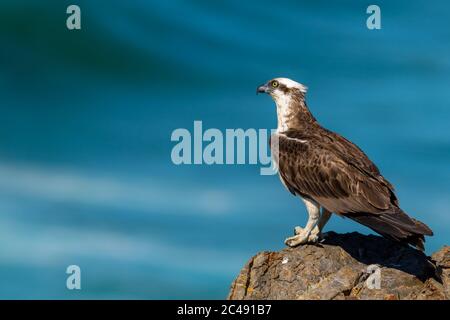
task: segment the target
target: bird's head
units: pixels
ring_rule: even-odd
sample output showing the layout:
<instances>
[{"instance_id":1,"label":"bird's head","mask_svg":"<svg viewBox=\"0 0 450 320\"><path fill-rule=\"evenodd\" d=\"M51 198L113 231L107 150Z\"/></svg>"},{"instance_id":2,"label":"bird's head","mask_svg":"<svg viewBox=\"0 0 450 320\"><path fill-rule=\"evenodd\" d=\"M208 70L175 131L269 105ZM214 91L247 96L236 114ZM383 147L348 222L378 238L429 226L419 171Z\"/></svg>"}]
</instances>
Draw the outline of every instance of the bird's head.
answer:
<instances>
[{"instance_id":1,"label":"bird's head","mask_svg":"<svg viewBox=\"0 0 450 320\"><path fill-rule=\"evenodd\" d=\"M258 86L257 93L266 93L270 95L274 100L277 104L281 104L289 102L292 98L303 99L307 91L307 87L297 82L287 78L275 78L262 85Z\"/></svg>"},{"instance_id":2,"label":"bird's head","mask_svg":"<svg viewBox=\"0 0 450 320\"><path fill-rule=\"evenodd\" d=\"M266 84L258 86L257 93L266 93L270 95L275 102L277 107L278 127L278 131L284 131L290 128L298 128L306 124L315 122L315 118L311 114L306 105L305 98L307 87L295 81L285 78L276 78L267 82Z\"/></svg>"}]
</instances>

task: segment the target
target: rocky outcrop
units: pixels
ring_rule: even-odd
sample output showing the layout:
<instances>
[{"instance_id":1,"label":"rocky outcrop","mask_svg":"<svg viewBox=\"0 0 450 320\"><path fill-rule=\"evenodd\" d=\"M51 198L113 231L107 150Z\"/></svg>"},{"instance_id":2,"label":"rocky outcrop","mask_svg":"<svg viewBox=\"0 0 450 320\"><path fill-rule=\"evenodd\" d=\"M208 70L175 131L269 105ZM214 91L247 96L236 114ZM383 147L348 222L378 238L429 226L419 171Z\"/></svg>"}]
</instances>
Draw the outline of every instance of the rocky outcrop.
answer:
<instances>
[{"instance_id":1,"label":"rocky outcrop","mask_svg":"<svg viewBox=\"0 0 450 320\"><path fill-rule=\"evenodd\" d=\"M430 257L417 250L374 235L365 236L358 233L340 234L329 232L321 243L314 245L307 245L294 248L286 248L278 252L262 252L251 258L232 284L228 299L378 299L382 300L425 299L439 300L450 299L450 247L446 246Z\"/></svg>"}]
</instances>

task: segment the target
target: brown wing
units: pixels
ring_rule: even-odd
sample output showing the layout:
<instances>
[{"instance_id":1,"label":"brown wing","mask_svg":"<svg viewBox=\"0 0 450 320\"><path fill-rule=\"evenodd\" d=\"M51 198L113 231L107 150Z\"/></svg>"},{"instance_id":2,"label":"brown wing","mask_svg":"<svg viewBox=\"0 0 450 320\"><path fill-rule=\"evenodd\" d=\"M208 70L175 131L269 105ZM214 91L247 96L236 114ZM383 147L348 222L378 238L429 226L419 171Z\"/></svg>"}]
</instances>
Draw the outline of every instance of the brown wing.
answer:
<instances>
[{"instance_id":1,"label":"brown wing","mask_svg":"<svg viewBox=\"0 0 450 320\"><path fill-rule=\"evenodd\" d=\"M348 140L340 135L324 128L321 128L323 132L322 134L324 138L329 139L332 143L331 147L342 157L350 164L354 165L357 169L362 171L376 179L381 183L387 186L391 191L395 201L398 206L397 198L394 193L394 188L390 182L383 177L377 167L358 146Z\"/></svg>"},{"instance_id":2,"label":"brown wing","mask_svg":"<svg viewBox=\"0 0 450 320\"><path fill-rule=\"evenodd\" d=\"M389 189L391 201L395 206L399 206L398 200L395 194L393 185L382 176L378 168L359 147L345 138L338 134L328 130L322 127L318 127L317 136L313 137L317 140L319 140L323 143L326 143L326 147L331 151L337 155L348 164L355 167L356 169L380 182L382 184ZM296 138L305 134L295 130L290 130L285 132L286 136Z\"/></svg>"},{"instance_id":3,"label":"brown wing","mask_svg":"<svg viewBox=\"0 0 450 320\"><path fill-rule=\"evenodd\" d=\"M370 166L361 166L355 161L348 161L348 158L360 156L356 154L352 154L353 150L347 148L345 157L334 144L323 140L323 136L306 136L299 132L295 134L289 133L277 135L279 143L278 154L275 158L278 164L280 177L286 186L292 193L313 199L328 210L339 214L356 212L377 213L385 211L395 205L391 200L391 189L376 178L374 169L370 172L366 172ZM276 146L272 154L277 155Z\"/></svg>"}]
</instances>

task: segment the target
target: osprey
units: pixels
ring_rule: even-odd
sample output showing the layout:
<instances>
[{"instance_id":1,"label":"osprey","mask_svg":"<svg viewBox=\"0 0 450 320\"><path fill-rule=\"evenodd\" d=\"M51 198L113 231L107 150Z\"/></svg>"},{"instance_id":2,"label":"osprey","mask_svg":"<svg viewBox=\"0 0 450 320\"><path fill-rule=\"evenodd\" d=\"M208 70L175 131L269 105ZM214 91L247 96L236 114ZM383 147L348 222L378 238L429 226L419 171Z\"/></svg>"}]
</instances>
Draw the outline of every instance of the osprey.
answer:
<instances>
[{"instance_id":1,"label":"osprey","mask_svg":"<svg viewBox=\"0 0 450 320\"><path fill-rule=\"evenodd\" d=\"M376 166L359 147L340 135L322 127L310 112L305 101L307 88L301 84L287 78L276 78L257 88L257 93L268 93L276 103L278 123L276 132L272 137L271 148L281 181L291 193L302 198L307 210L309 217L305 228L295 227L295 235L286 239L285 243L292 247L303 244L318 242L322 230L332 213L352 219L393 240L412 245L424 251L424 235L433 236L432 230L423 223L408 216L400 207L392 185L381 174Z\"/></svg>"}]
</instances>

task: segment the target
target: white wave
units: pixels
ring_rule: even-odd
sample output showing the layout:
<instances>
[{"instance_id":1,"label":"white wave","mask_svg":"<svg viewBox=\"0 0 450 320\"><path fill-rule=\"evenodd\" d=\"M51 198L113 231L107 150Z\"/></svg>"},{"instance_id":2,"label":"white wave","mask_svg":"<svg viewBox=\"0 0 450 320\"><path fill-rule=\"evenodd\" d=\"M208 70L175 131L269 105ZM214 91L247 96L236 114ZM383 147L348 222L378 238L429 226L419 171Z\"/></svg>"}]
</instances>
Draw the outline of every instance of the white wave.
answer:
<instances>
[{"instance_id":1,"label":"white wave","mask_svg":"<svg viewBox=\"0 0 450 320\"><path fill-rule=\"evenodd\" d=\"M16 223L0 217L0 241L2 245L0 251L0 261L6 261L10 264L32 266L57 266L65 262L78 265L82 262L94 259L112 263L118 262L171 268L178 269L218 273L228 273L244 263L248 254L220 250L214 250L200 246L187 246L174 240L170 242L139 236L134 236L117 232L86 230L79 230L63 227L42 227L34 228Z\"/></svg>"},{"instance_id":2,"label":"white wave","mask_svg":"<svg viewBox=\"0 0 450 320\"><path fill-rule=\"evenodd\" d=\"M31 197L47 201L64 202L137 210L159 210L163 212L174 212L180 214L224 214L230 211L231 202L231 196L227 191L210 189L206 186L196 188L179 186L177 181L164 182L147 179L143 179L138 181L116 177L95 175L67 169L35 167L27 165L20 166L0 163L0 192L9 193Z\"/></svg>"}]
</instances>

